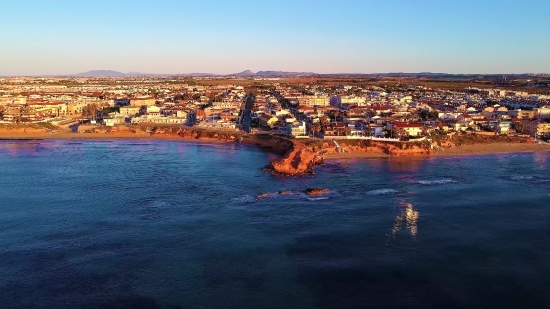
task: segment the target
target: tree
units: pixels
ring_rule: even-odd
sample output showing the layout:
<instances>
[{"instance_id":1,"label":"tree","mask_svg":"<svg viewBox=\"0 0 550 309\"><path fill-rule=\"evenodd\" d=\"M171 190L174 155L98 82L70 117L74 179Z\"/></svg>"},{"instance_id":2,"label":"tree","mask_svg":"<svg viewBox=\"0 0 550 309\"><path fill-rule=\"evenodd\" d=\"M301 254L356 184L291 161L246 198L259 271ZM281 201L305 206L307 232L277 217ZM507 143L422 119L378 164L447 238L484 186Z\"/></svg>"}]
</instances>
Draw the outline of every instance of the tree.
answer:
<instances>
[{"instance_id":1,"label":"tree","mask_svg":"<svg viewBox=\"0 0 550 309\"><path fill-rule=\"evenodd\" d=\"M321 130L324 132L329 124L330 124L330 120L329 119L325 117L321 117L319 120L320 126L321 126Z\"/></svg>"},{"instance_id":2,"label":"tree","mask_svg":"<svg viewBox=\"0 0 550 309\"><path fill-rule=\"evenodd\" d=\"M82 109L82 116L94 118L95 117L98 110L99 110L98 106L94 103L86 105Z\"/></svg>"},{"instance_id":3,"label":"tree","mask_svg":"<svg viewBox=\"0 0 550 309\"><path fill-rule=\"evenodd\" d=\"M339 111L335 110L331 110L329 113L329 117L332 119L334 119L334 121L337 121L337 117L340 115Z\"/></svg>"},{"instance_id":4,"label":"tree","mask_svg":"<svg viewBox=\"0 0 550 309\"><path fill-rule=\"evenodd\" d=\"M347 127L345 127L345 135L349 136L350 134L351 136L351 128Z\"/></svg>"},{"instance_id":5,"label":"tree","mask_svg":"<svg viewBox=\"0 0 550 309\"><path fill-rule=\"evenodd\" d=\"M315 136L315 133L319 133L320 132L322 128L321 129L321 124L318 122L314 123L310 126L310 130Z\"/></svg>"}]
</instances>

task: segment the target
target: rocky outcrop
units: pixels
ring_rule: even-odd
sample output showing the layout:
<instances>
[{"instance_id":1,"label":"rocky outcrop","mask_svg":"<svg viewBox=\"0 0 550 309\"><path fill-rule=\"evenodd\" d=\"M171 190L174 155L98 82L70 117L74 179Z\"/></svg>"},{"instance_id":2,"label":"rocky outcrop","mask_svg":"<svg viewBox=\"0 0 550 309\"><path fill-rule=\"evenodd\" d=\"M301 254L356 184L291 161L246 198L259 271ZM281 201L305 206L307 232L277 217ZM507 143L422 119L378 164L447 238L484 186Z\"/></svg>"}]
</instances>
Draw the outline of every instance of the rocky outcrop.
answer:
<instances>
[{"instance_id":1,"label":"rocky outcrop","mask_svg":"<svg viewBox=\"0 0 550 309\"><path fill-rule=\"evenodd\" d=\"M325 194L329 192L329 189L325 188L309 188L304 191L307 195L312 196L317 196Z\"/></svg>"},{"instance_id":2,"label":"rocky outcrop","mask_svg":"<svg viewBox=\"0 0 550 309\"><path fill-rule=\"evenodd\" d=\"M245 136L240 140L242 143L259 146L263 148L269 149L279 154L284 155L286 154L294 148L294 142L287 138L278 136L263 134L253 135Z\"/></svg>"},{"instance_id":3,"label":"rocky outcrop","mask_svg":"<svg viewBox=\"0 0 550 309\"><path fill-rule=\"evenodd\" d=\"M273 197L279 195L283 196L287 195L300 194L305 194L308 196L313 197L320 196L326 194L330 192L330 189L324 188L309 188L300 191L296 190L286 190L280 191L276 193L270 193L268 192L260 194L255 197L256 200L261 200L259 199Z\"/></svg>"},{"instance_id":4,"label":"rocky outcrop","mask_svg":"<svg viewBox=\"0 0 550 309\"><path fill-rule=\"evenodd\" d=\"M287 151L286 155L281 159L271 160L267 168L267 170L284 175L300 175L313 174L313 167L318 164L322 163L322 158L315 152L311 148L298 143L293 143L293 147Z\"/></svg>"},{"instance_id":5,"label":"rocky outcrop","mask_svg":"<svg viewBox=\"0 0 550 309\"><path fill-rule=\"evenodd\" d=\"M423 155L427 155L431 154L428 144L424 143L412 143L402 142L396 143L372 141L356 141L354 142L349 142L349 144L345 142L340 143L344 151L353 153L358 152L363 152L382 153L391 156L400 156Z\"/></svg>"}]
</instances>

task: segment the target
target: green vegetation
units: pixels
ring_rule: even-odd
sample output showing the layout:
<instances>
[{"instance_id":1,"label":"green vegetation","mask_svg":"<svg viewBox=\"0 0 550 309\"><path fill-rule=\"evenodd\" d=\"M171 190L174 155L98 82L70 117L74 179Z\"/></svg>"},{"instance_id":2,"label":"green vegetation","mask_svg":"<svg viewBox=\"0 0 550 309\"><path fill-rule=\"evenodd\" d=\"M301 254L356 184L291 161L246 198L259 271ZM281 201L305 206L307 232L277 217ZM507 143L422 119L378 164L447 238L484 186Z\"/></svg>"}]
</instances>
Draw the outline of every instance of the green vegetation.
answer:
<instances>
[{"instance_id":1,"label":"green vegetation","mask_svg":"<svg viewBox=\"0 0 550 309\"><path fill-rule=\"evenodd\" d=\"M46 122L42 123L37 123L38 126L43 128L51 130L55 130L59 129L58 127L50 123L45 123Z\"/></svg>"},{"instance_id":2,"label":"green vegetation","mask_svg":"<svg viewBox=\"0 0 550 309\"><path fill-rule=\"evenodd\" d=\"M528 143L531 139L527 137L522 137L506 135L492 135L470 134L456 134L451 137L450 141L456 144L461 145L477 144L490 143Z\"/></svg>"}]
</instances>

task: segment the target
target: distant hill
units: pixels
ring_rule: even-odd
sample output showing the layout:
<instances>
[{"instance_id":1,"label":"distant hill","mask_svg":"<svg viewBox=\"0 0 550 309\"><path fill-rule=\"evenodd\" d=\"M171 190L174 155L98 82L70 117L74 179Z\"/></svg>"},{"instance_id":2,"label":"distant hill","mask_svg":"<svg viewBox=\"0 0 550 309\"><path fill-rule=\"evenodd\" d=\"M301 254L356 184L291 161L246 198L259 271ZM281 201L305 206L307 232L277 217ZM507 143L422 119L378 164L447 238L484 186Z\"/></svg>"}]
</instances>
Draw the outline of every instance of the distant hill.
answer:
<instances>
[{"instance_id":1,"label":"distant hill","mask_svg":"<svg viewBox=\"0 0 550 309\"><path fill-rule=\"evenodd\" d=\"M306 75L316 75L316 73L312 72L293 72L275 71L260 71L256 73L256 75L271 76L287 76Z\"/></svg>"},{"instance_id":2,"label":"distant hill","mask_svg":"<svg viewBox=\"0 0 550 309\"><path fill-rule=\"evenodd\" d=\"M256 73L253 72L249 70L245 70L245 71L238 73L233 74L231 75L240 76L252 76L256 74Z\"/></svg>"},{"instance_id":3,"label":"distant hill","mask_svg":"<svg viewBox=\"0 0 550 309\"><path fill-rule=\"evenodd\" d=\"M216 74L210 73L196 73L174 74L157 74L138 72L133 72L125 73L112 70L91 70L89 71L70 75L68 76L83 77L137 77L141 76L152 77L157 77L180 76L216 76Z\"/></svg>"},{"instance_id":4,"label":"distant hill","mask_svg":"<svg viewBox=\"0 0 550 309\"><path fill-rule=\"evenodd\" d=\"M240 76L287 76L308 75L314 75L317 73L309 72L295 72L275 71L259 71L255 73L249 70L247 70L242 72L231 74L229 75Z\"/></svg>"},{"instance_id":5,"label":"distant hill","mask_svg":"<svg viewBox=\"0 0 550 309\"><path fill-rule=\"evenodd\" d=\"M85 77L123 77L127 75L121 72L110 70L91 70L86 72L75 74L72 76Z\"/></svg>"},{"instance_id":6,"label":"distant hill","mask_svg":"<svg viewBox=\"0 0 550 309\"><path fill-rule=\"evenodd\" d=\"M524 77L540 75L549 75L543 73L535 74L531 73L519 74L455 74L436 72L399 72L377 73L325 73L303 72L271 71L262 71L254 72L250 70L246 70L238 73L230 74L200 73L154 74L150 73L134 72L125 73L112 70L92 70L76 74L60 75L38 75L42 77L58 77L62 76L73 77L90 77L94 78L107 77L197 77L233 76L254 77L265 77L269 76L274 77L311 76L315 76L327 78L374 78L389 77L398 78L403 77L424 78L476 78L483 77L490 78L505 75L509 77ZM0 75L0 77L9 77L9 75L4 76Z\"/></svg>"}]
</instances>

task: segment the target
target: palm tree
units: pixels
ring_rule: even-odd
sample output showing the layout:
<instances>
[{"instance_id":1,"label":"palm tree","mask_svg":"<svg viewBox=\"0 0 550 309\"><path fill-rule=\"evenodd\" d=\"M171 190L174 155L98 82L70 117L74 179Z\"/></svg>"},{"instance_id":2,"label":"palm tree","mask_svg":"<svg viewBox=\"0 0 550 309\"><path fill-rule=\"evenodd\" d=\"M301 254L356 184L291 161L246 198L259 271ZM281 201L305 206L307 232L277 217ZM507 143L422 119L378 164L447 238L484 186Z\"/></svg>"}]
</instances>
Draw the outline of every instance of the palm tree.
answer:
<instances>
[{"instance_id":1,"label":"palm tree","mask_svg":"<svg viewBox=\"0 0 550 309\"><path fill-rule=\"evenodd\" d=\"M317 133L321 131L321 124L319 122L315 122L317 123L313 123L310 127L310 131L314 134L313 135L315 135L315 133Z\"/></svg>"}]
</instances>

